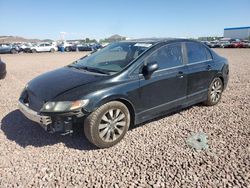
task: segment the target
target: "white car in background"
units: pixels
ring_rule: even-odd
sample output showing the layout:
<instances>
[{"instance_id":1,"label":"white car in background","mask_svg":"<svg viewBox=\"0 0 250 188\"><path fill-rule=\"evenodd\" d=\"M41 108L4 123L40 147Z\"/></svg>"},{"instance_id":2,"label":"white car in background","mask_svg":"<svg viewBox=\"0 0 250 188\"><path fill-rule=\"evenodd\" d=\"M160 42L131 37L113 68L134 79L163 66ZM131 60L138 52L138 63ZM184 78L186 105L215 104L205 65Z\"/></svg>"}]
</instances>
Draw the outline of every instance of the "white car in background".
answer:
<instances>
[{"instance_id":1,"label":"white car in background","mask_svg":"<svg viewBox=\"0 0 250 188\"><path fill-rule=\"evenodd\" d=\"M72 49L74 48L72 48L74 45L65 41L62 41L59 45L58 47L60 48L61 47L62 49L63 47L66 52L73 51Z\"/></svg>"},{"instance_id":2,"label":"white car in background","mask_svg":"<svg viewBox=\"0 0 250 188\"><path fill-rule=\"evenodd\" d=\"M32 53L41 52L53 52L58 51L57 45L56 47L54 44L46 43L40 43L42 44L35 45L30 48L30 49Z\"/></svg>"}]
</instances>

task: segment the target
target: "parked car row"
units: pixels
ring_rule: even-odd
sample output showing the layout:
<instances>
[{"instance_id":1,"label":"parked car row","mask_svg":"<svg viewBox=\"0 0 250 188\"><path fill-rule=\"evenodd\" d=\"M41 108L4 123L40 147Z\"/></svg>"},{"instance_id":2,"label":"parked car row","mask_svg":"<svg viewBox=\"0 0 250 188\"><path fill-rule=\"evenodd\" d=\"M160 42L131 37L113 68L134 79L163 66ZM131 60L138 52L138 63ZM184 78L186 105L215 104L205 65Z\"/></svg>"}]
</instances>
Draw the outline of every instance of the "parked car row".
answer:
<instances>
[{"instance_id":1,"label":"parked car row","mask_svg":"<svg viewBox=\"0 0 250 188\"><path fill-rule=\"evenodd\" d=\"M62 42L58 43L54 42L32 43L18 43L10 44L6 43L0 44L0 53L9 53L14 54L22 52L27 53L48 52L63 51L61 52L67 51L65 52L82 51L95 51L105 46L97 43L69 43L65 41ZM227 39L229 40L211 41L202 41L202 43L206 44L208 47L213 48L250 48L250 41L246 40L232 39Z\"/></svg>"},{"instance_id":2,"label":"parked car row","mask_svg":"<svg viewBox=\"0 0 250 188\"><path fill-rule=\"evenodd\" d=\"M232 39L231 40L227 40L215 41L201 41L209 47L212 48L250 48L250 41L246 40L242 40Z\"/></svg>"},{"instance_id":3,"label":"parked car row","mask_svg":"<svg viewBox=\"0 0 250 188\"><path fill-rule=\"evenodd\" d=\"M57 46L51 43L42 43L38 44L0 44L0 53L9 53L14 54L22 52L30 53L41 52L54 52L58 50Z\"/></svg>"},{"instance_id":4,"label":"parked car row","mask_svg":"<svg viewBox=\"0 0 250 188\"><path fill-rule=\"evenodd\" d=\"M97 50L103 47L99 44L94 44L96 43L90 44L73 44L65 42L58 44L54 42L49 43L47 42L43 43L32 43L34 44L28 43L14 44L10 44L4 43L6 44L0 44L0 53L9 53L14 54L22 52L27 53L47 52L64 51L68 52L73 51L93 51Z\"/></svg>"},{"instance_id":5,"label":"parked car row","mask_svg":"<svg viewBox=\"0 0 250 188\"><path fill-rule=\"evenodd\" d=\"M78 44L73 44L65 42L62 42L62 43L58 45L59 50L62 51L70 52L71 51L94 51L99 49L102 48L102 45L94 43L90 44L85 44L87 43L81 44L82 43Z\"/></svg>"},{"instance_id":6,"label":"parked car row","mask_svg":"<svg viewBox=\"0 0 250 188\"><path fill-rule=\"evenodd\" d=\"M43 43L39 44L37 46L37 44L30 46L26 47L24 50L24 52L32 53L41 52L53 52L58 51L58 47L56 45L49 43Z\"/></svg>"}]
</instances>

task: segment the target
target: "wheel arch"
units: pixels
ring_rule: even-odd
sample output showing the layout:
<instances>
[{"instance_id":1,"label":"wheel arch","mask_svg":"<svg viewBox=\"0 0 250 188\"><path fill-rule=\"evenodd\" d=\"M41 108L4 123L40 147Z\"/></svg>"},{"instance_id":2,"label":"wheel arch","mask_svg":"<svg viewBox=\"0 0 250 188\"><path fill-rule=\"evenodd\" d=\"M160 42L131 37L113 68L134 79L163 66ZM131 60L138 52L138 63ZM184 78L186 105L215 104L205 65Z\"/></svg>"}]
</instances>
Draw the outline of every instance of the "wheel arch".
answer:
<instances>
[{"instance_id":1,"label":"wheel arch","mask_svg":"<svg viewBox=\"0 0 250 188\"><path fill-rule=\"evenodd\" d=\"M224 79L222 75L219 76L219 77L221 80L223 84L224 87Z\"/></svg>"},{"instance_id":2,"label":"wheel arch","mask_svg":"<svg viewBox=\"0 0 250 188\"><path fill-rule=\"evenodd\" d=\"M131 120L130 125L134 125L135 123L135 111L134 107L131 102L125 99L121 98L116 100L117 101L118 101L124 104L128 109L130 113L130 116Z\"/></svg>"},{"instance_id":3,"label":"wheel arch","mask_svg":"<svg viewBox=\"0 0 250 188\"><path fill-rule=\"evenodd\" d=\"M134 125L135 121L135 109L131 101L125 97L123 96L108 96L110 97L106 97L101 100L93 105L88 109L86 109L87 111L92 112L94 111L101 106L109 102L116 101L123 103L128 109L130 113L131 123L130 125Z\"/></svg>"},{"instance_id":4,"label":"wheel arch","mask_svg":"<svg viewBox=\"0 0 250 188\"><path fill-rule=\"evenodd\" d=\"M225 81L223 75L220 71L219 73L217 73L213 79L216 78L216 77L221 79L223 85L223 89L224 91Z\"/></svg>"}]
</instances>

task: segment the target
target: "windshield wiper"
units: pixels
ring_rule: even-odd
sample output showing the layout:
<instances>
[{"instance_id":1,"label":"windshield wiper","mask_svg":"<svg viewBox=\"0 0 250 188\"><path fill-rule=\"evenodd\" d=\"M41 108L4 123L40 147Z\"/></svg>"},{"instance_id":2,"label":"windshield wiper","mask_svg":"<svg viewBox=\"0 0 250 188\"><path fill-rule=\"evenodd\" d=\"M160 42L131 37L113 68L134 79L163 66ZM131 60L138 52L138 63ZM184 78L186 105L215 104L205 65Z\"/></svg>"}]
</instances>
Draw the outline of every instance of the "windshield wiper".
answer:
<instances>
[{"instance_id":1,"label":"windshield wiper","mask_svg":"<svg viewBox=\"0 0 250 188\"><path fill-rule=\"evenodd\" d=\"M86 70L90 72L94 72L104 74L110 75L110 72L106 71L102 69L92 67L80 66L80 67L72 65L69 65L66 67L73 68L80 70L81 69Z\"/></svg>"},{"instance_id":2,"label":"windshield wiper","mask_svg":"<svg viewBox=\"0 0 250 188\"><path fill-rule=\"evenodd\" d=\"M93 67L80 67L80 68L87 70L91 72L97 72L98 73L110 75L110 72L106 71L105 70Z\"/></svg>"},{"instance_id":3,"label":"windshield wiper","mask_svg":"<svg viewBox=\"0 0 250 188\"><path fill-rule=\"evenodd\" d=\"M68 65L66 66L70 68L81 69L81 67L76 66L72 65Z\"/></svg>"}]
</instances>

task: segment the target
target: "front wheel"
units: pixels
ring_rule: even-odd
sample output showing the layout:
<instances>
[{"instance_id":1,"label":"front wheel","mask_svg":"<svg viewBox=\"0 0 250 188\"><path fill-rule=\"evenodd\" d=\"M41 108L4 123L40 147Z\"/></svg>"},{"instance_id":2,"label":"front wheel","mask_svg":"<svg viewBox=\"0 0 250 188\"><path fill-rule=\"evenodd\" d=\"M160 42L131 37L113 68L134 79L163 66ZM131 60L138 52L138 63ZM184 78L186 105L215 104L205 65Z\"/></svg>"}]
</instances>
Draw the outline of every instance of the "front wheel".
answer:
<instances>
[{"instance_id":1,"label":"front wheel","mask_svg":"<svg viewBox=\"0 0 250 188\"><path fill-rule=\"evenodd\" d=\"M205 103L205 105L210 106L216 105L220 100L222 95L223 89L223 83L221 79L217 77L215 78L214 78L210 85L208 92L207 100L203 103Z\"/></svg>"},{"instance_id":2,"label":"front wheel","mask_svg":"<svg viewBox=\"0 0 250 188\"><path fill-rule=\"evenodd\" d=\"M54 53L56 51L54 50L56 49L52 48L51 47L50 52Z\"/></svg>"},{"instance_id":3,"label":"front wheel","mask_svg":"<svg viewBox=\"0 0 250 188\"><path fill-rule=\"evenodd\" d=\"M31 51L32 53L36 53L37 52L36 49L32 49Z\"/></svg>"},{"instance_id":4,"label":"front wheel","mask_svg":"<svg viewBox=\"0 0 250 188\"><path fill-rule=\"evenodd\" d=\"M17 50L16 49L12 49L10 50L11 54L16 54L17 52Z\"/></svg>"},{"instance_id":5,"label":"front wheel","mask_svg":"<svg viewBox=\"0 0 250 188\"><path fill-rule=\"evenodd\" d=\"M65 50L66 52L70 52L70 48L68 47L66 47Z\"/></svg>"},{"instance_id":6,"label":"front wheel","mask_svg":"<svg viewBox=\"0 0 250 188\"><path fill-rule=\"evenodd\" d=\"M117 101L113 101L103 105L89 115L85 120L84 125L84 129L85 135L89 141L95 145L100 148L107 148L112 146L118 143L125 135L129 127L130 123L130 114L128 108L122 103Z\"/></svg>"}]
</instances>

